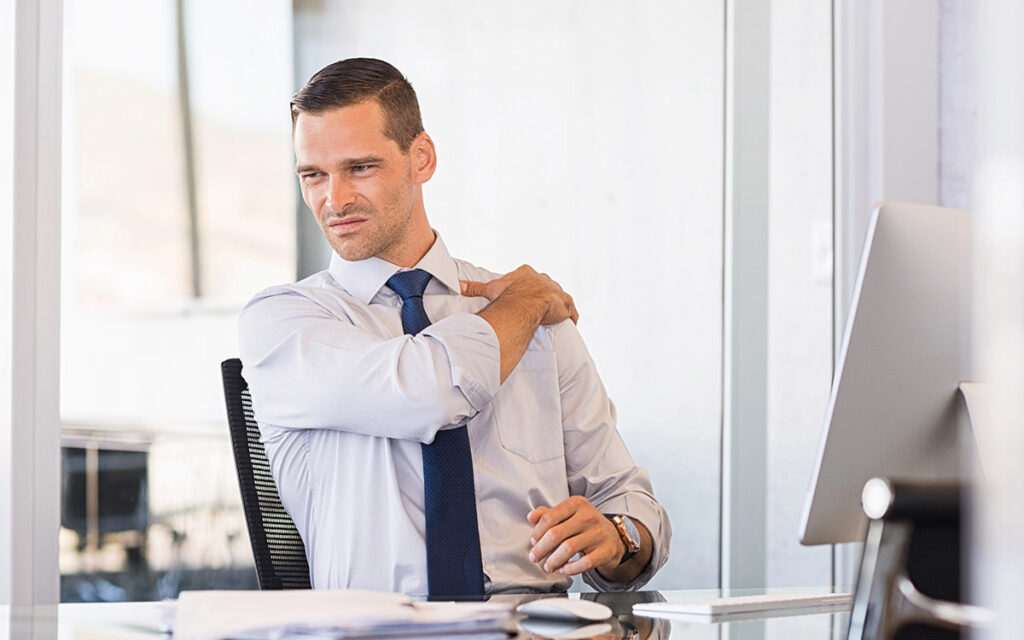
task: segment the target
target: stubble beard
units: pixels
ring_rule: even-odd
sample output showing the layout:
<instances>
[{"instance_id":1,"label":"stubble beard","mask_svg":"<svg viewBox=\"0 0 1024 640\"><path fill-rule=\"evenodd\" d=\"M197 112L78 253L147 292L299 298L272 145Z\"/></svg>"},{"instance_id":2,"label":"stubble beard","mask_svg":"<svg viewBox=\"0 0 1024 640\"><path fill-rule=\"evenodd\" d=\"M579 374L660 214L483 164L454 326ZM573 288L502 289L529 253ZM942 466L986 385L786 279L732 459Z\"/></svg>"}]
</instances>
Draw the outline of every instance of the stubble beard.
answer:
<instances>
[{"instance_id":1,"label":"stubble beard","mask_svg":"<svg viewBox=\"0 0 1024 640\"><path fill-rule=\"evenodd\" d=\"M324 216L324 222L320 225L332 248L339 256L348 261L359 261L374 257L386 258L392 249L400 244L410 224L412 213L411 204L393 224L389 224L390 215L383 215L377 209L362 205L352 205L344 210L345 217L360 217L365 219L362 228L345 237L335 237L327 226L329 221L337 217L334 213ZM389 210L394 211L403 209L400 197L386 204Z\"/></svg>"}]
</instances>

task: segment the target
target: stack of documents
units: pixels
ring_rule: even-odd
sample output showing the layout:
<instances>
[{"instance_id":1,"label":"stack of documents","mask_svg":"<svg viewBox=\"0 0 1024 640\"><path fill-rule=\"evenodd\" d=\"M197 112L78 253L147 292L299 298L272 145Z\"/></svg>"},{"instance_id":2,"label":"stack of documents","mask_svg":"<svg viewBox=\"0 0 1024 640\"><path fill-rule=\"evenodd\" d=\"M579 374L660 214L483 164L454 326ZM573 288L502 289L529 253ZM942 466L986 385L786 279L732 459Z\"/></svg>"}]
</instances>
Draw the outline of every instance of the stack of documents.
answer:
<instances>
[{"instance_id":1,"label":"stack of documents","mask_svg":"<svg viewBox=\"0 0 1024 640\"><path fill-rule=\"evenodd\" d=\"M281 591L185 591L179 597L174 627L174 640L268 639L300 638L305 639L412 638L452 637L462 640L500 639L507 637L512 611L509 603L467 602L415 602L409 597L399 594L350 590L334 591L286 590Z\"/></svg>"}]
</instances>

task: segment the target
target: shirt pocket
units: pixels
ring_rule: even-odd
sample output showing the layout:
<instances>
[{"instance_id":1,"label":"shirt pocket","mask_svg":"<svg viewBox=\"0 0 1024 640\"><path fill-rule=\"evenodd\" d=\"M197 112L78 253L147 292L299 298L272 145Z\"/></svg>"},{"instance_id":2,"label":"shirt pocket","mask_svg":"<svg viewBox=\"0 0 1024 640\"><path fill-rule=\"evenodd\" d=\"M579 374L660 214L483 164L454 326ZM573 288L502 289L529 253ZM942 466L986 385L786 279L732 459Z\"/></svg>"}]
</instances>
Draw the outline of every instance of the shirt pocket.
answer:
<instances>
[{"instance_id":1,"label":"shirt pocket","mask_svg":"<svg viewBox=\"0 0 1024 640\"><path fill-rule=\"evenodd\" d=\"M527 351L514 370L502 384L492 403L499 438L504 449L532 463L540 463L564 457L564 447L562 435L561 407L556 354L550 351Z\"/></svg>"}]
</instances>

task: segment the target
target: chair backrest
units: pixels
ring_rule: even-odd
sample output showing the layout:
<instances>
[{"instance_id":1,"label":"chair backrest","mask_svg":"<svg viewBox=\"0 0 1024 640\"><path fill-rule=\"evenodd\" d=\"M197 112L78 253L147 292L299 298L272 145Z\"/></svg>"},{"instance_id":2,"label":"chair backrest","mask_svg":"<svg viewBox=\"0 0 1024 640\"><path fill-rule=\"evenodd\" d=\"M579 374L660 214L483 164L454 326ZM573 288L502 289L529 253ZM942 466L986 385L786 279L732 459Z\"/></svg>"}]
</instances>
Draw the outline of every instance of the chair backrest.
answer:
<instances>
[{"instance_id":1,"label":"chair backrest","mask_svg":"<svg viewBox=\"0 0 1024 640\"><path fill-rule=\"evenodd\" d=\"M223 361L221 367L230 434L244 511L261 589L311 589L309 569L303 542L292 520L282 505L254 416L248 385L242 376L242 364L238 358Z\"/></svg>"}]
</instances>

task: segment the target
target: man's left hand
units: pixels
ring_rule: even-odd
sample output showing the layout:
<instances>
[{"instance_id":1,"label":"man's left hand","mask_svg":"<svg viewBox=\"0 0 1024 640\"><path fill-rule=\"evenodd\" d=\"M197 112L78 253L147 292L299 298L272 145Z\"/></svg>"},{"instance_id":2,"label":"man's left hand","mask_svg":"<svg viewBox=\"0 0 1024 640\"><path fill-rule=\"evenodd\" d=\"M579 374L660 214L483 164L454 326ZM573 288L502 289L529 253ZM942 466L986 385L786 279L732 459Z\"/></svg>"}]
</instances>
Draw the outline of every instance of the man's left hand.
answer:
<instances>
[{"instance_id":1,"label":"man's left hand","mask_svg":"<svg viewBox=\"0 0 1024 640\"><path fill-rule=\"evenodd\" d=\"M608 577L615 572L626 549L614 525L583 496L573 496L552 507L538 507L527 515L529 522L535 525L531 537L530 559L534 562L542 562L543 570L572 576L593 569ZM571 560L578 553L583 553L579 559Z\"/></svg>"}]
</instances>

